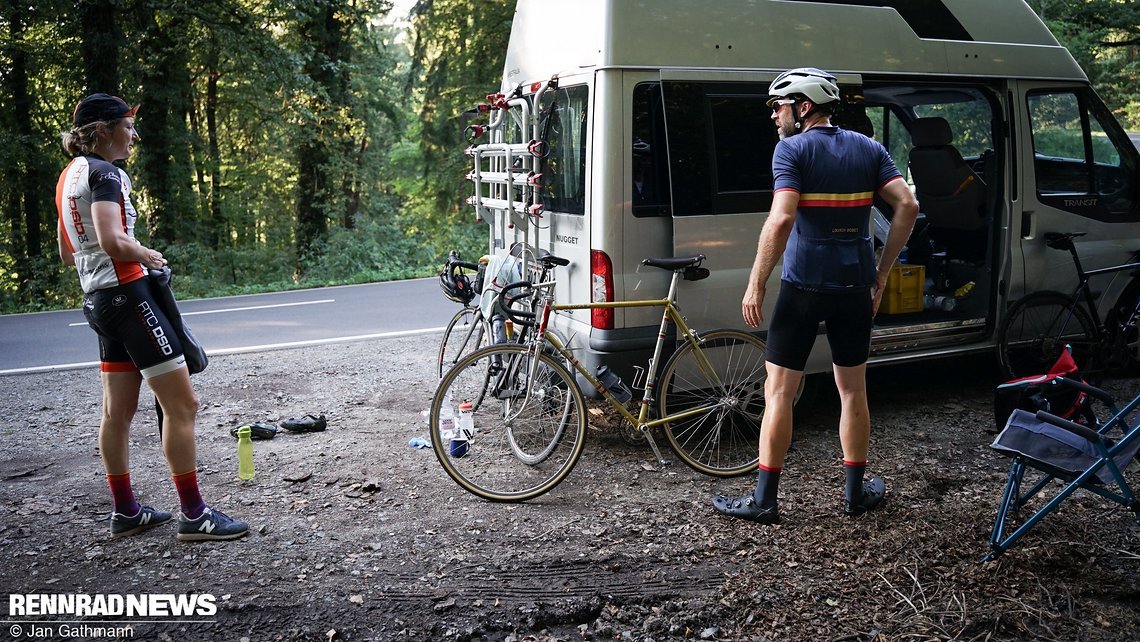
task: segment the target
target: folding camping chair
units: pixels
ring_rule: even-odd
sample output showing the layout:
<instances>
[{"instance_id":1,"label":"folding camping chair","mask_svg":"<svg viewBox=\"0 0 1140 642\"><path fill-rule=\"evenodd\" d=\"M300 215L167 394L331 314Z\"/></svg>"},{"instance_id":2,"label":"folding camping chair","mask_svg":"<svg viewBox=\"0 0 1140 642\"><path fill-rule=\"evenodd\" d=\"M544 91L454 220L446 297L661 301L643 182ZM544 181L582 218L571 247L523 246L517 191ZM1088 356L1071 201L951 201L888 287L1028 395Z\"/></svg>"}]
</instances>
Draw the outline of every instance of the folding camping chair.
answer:
<instances>
[{"instance_id":1,"label":"folding camping chair","mask_svg":"<svg viewBox=\"0 0 1140 642\"><path fill-rule=\"evenodd\" d=\"M1123 472L1140 449L1140 420L1129 425L1128 418L1140 405L1140 394L1119 411L1112 397L1105 391L1075 380L1058 378L1056 383L1084 393L1105 405L1114 415L1102 425L1082 425L1043 411L1033 413L1020 409L1014 410L1005 426L990 446L1013 459L990 539L989 552L983 561L990 561L1002 554L1075 491L1085 489L1131 509L1140 522L1140 501L1125 480ZM1065 483L1064 487L1010 534L1005 534L1010 518L1055 480ZM1021 492L1023 477L1029 468L1044 475L1025 492Z\"/></svg>"}]
</instances>

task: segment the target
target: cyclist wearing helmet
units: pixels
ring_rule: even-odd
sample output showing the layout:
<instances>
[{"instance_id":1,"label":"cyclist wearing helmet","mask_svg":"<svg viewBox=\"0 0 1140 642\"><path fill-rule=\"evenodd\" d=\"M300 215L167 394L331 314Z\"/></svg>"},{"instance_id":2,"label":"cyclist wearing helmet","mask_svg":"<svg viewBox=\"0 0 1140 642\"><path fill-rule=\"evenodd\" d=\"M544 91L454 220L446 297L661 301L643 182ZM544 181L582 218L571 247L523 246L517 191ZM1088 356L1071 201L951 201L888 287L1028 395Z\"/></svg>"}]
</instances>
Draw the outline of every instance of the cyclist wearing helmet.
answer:
<instances>
[{"instance_id":1,"label":"cyclist wearing helmet","mask_svg":"<svg viewBox=\"0 0 1140 642\"><path fill-rule=\"evenodd\" d=\"M771 114L780 138L773 155L774 196L770 212L761 232L757 254L742 305L744 320L753 327L760 326L767 280L782 254L781 287L768 325L766 403L759 442L759 471L755 492L738 498L713 497L714 509L728 516L769 524L778 522L777 486L792 434L792 407L820 322L825 321L832 354L834 376L841 399L840 435L846 472L845 514L858 515L876 507L885 495L885 485L879 476L864 481L870 431L865 375L872 325L890 269L910 234L919 207L887 151L875 140L831 125L830 118L840 99L835 77L817 68L799 68L782 73L769 87ZM869 229L870 207L877 193L894 209L894 219L881 259L876 267Z\"/></svg>"},{"instance_id":2,"label":"cyclist wearing helmet","mask_svg":"<svg viewBox=\"0 0 1140 642\"><path fill-rule=\"evenodd\" d=\"M131 201L131 182L125 171L111 163L129 158L138 139L134 123L135 109L119 98L102 93L90 95L78 103L73 114L73 128L62 135L63 147L74 157L61 174L56 190L60 255L65 264L76 266L84 296L84 313L99 340L103 405L98 444L113 499L110 527L112 538L134 534L170 521L173 514L138 504L134 496L129 473L129 432L138 404L141 383L145 380L155 394L163 413L162 445L181 504L176 537L181 540L213 540L238 538L248 533L248 525L209 508L202 499L196 478L195 423L198 401L193 390L182 347L175 330L155 298L146 268L162 268L167 262L161 252L141 245L133 236L137 215Z\"/></svg>"}]
</instances>

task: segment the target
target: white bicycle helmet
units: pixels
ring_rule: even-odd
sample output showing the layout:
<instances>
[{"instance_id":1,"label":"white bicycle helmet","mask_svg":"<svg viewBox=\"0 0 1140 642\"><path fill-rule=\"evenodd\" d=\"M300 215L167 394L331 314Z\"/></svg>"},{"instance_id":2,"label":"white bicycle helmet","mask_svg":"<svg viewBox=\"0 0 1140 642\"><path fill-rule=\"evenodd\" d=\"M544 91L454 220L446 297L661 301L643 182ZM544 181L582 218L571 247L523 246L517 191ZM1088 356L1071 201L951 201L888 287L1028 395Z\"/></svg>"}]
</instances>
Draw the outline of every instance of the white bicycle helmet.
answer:
<instances>
[{"instance_id":1,"label":"white bicycle helmet","mask_svg":"<svg viewBox=\"0 0 1140 642\"><path fill-rule=\"evenodd\" d=\"M840 101L839 89L834 76L817 68L806 67L788 70L782 73L769 85L768 94L772 97L768 102L770 107L774 100L802 95L817 106Z\"/></svg>"}]
</instances>

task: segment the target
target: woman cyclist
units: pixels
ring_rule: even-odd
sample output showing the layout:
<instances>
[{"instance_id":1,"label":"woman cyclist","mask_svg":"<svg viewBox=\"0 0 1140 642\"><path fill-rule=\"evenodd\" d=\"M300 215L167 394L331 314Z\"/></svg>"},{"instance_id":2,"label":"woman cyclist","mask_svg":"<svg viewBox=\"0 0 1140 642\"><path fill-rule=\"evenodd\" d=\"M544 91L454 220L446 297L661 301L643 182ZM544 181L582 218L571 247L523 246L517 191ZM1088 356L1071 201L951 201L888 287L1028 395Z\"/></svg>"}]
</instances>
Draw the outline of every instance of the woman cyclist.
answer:
<instances>
[{"instance_id":1,"label":"woman cyclist","mask_svg":"<svg viewBox=\"0 0 1140 642\"><path fill-rule=\"evenodd\" d=\"M59 250L63 263L76 266L84 296L84 314L99 338L103 407L98 444L113 498L110 535L114 538L133 534L172 520L172 514L137 503L130 482L128 444L130 425L137 408L141 384L144 378L156 396L163 412L163 448L179 497L181 508L176 537L181 540L221 540L238 538L248 533L248 525L207 506L200 495L196 477L195 424L198 402L190 381L179 338L152 295L147 268L162 268L167 262L161 252L141 245L133 236L137 214L131 200L131 182L126 172L111 163L129 158L139 137L134 125L135 110L120 98L100 93L83 98L73 111L73 128L62 135L63 148L74 157L61 174L55 194L59 218Z\"/></svg>"}]
</instances>

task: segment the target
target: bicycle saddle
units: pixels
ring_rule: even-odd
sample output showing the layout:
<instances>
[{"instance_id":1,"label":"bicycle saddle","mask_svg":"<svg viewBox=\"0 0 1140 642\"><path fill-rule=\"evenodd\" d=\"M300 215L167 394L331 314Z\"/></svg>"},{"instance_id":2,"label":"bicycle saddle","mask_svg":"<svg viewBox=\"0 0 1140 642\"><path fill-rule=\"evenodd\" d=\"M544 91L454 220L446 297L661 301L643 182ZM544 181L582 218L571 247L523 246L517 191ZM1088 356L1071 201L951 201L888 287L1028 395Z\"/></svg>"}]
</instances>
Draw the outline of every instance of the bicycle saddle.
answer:
<instances>
[{"instance_id":1,"label":"bicycle saddle","mask_svg":"<svg viewBox=\"0 0 1140 642\"><path fill-rule=\"evenodd\" d=\"M698 265L706 258L702 253L694 256L684 257L652 258L643 259L640 264L659 268L667 270L675 271Z\"/></svg>"},{"instance_id":2,"label":"bicycle saddle","mask_svg":"<svg viewBox=\"0 0 1140 642\"><path fill-rule=\"evenodd\" d=\"M1055 249L1066 250L1071 247L1073 239L1086 235L1086 233L1061 233L1049 232L1042 235L1047 246Z\"/></svg>"}]
</instances>

